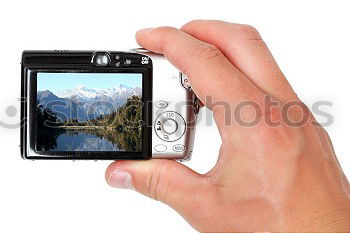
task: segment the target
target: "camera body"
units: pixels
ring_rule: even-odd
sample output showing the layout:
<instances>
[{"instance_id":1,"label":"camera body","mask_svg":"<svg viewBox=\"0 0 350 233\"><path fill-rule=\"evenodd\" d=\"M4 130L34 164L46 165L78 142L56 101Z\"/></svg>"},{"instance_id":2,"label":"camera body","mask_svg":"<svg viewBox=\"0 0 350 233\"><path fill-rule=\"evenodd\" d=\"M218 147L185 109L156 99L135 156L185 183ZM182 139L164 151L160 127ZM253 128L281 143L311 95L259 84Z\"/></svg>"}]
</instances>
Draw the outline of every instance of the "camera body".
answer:
<instances>
[{"instance_id":1,"label":"camera body","mask_svg":"<svg viewBox=\"0 0 350 233\"><path fill-rule=\"evenodd\" d=\"M22 56L21 103L21 154L24 159L69 159L74 160L85 159L98 160L143 159L160 158L186 160L190 158L193 148L196 118L200 105L188 82L187 77L182 74L162 56L142 49L126 52L64 51L24 51Z\"/></svg>"}]
</instances>

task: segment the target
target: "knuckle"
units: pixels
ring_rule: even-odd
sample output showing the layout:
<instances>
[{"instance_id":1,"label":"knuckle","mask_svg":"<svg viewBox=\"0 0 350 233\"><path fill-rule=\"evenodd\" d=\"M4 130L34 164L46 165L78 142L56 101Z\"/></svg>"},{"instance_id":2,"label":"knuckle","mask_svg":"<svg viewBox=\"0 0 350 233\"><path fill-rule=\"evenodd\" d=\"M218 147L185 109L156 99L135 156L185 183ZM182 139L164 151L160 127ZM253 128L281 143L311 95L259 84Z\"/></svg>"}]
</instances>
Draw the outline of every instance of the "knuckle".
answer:
<instances>
[{"instance_id":1,"label":"knuckle","mask_svg":"<svg viewBox=\"0 0 350 233\"><path fill-rule=\"evenodd\" d=\"M201 61L209 61L222 56L222 52L214 45L207 43L199 43L198 45L194 47L191 53L192 53L192 56L200 60Z\"/></svg>"},{"instance_id":2,"label":"knuckle","mask_svg":"<svg viewBox=\"0 0 350 233\"><path fill-rule=\"evenodd\" d=\"M159 191L160 174L157 172L152 172L149 179L148 184L148 196L153 199L158 201L159 200L158 189Z\"/></svg>"},{"instance_id":3,"label":"knuckle","mask_svg":"<svg viewBox=\"0 0 350 233\"><path fill-rule=\"evenodd\" d=\"M239 25L236 29L237 34L238 38L242 39L243 40L262 40L262 39L257 29L250 25Z\"/></svg>"},{"instance_id":4,"label":"knuckle","mask_svg":"<svg viewBox=\"0 0 350 233\"><path fill-rule=\"evenodd\" d=\"M292 158L298 157L301 153L301 148L303 148L303 143L304 135L303 131L299 128L291 128L283 126L279 127L267 127L262 131L260 136L267 141L272 141L275 143L272 147L269 145L263 146L265 154L274 155L280 157L282 152L282 154Z\"/></svg>"},{"instance_id":5,"label":"knuckle","mask_svg":"<svg viewBox=\"0 0 350 233\"><path fill-rule=\"evenodd\" d=\"M302 127L308 125L313 118L311 113L310 111L304 103L298 100L296 101L290 101L284 104L282 108L282 114L283 120L286 124L287 125L291 127Z\"/></svg>"},{"instance_id":6,"label":"knuckle","mask_svg":"<svg viewBox=\"0 0 350 233\"><path fill-rule=\"evenodd\" d=\"M167 196L167 192L169 188L169 182L164 178L166 173L168 169L166 164L163 164L163 166L159 166L160 168L153 171L152 171L148 180L148 191L147 196L157 201L165 201L165 200Z\"/></svg>"},{"instance_id":7,"label":"knuckle","mask_svg":"<svg viewBox=\"0 0 350 233\"><path fill-rule=\"evenodd\" d=\"M197 20L199 19L195 20L192 20L182 26L182 29L191 28L193 26L195 26L199 23L203 22L203 20Z\"/></svg>"}]
</instances>

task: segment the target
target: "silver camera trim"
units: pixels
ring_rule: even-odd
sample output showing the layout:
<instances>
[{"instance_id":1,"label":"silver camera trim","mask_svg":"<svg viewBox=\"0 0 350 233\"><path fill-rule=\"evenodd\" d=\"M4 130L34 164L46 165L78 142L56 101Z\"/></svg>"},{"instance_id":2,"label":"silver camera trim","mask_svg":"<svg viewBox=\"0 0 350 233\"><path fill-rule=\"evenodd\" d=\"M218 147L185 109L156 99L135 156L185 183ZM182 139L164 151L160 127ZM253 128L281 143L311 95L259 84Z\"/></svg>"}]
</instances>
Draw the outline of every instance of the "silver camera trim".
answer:
<instances>
[{"instance_id":1,"label":"silver camera trim","mask_svg":"<svg viewBox=\"0 0 350 233\"><path fill-rule=\"evenodd\" d=\"M150 51L141 48L130 50L133 52L145 55L151 58L153 65L153 98L152 129L152 158L172 159L181 160L189 160L192 156L195 134L196 116L198 112L199 108L198 100L191 87L186 76L180 73L177 68L170 63L163 55L154 53ZM178 130L177 135L171 137L176 139L167 141L160 137L165 134L156 134L157 120L161 115L169 113L174 113L174 119L177 123ZM158 103L163 103L162 107ZM157 149L160 146L162 150ZM165 121L167 120L165 116Z\"/></svg>"}]
</instances>

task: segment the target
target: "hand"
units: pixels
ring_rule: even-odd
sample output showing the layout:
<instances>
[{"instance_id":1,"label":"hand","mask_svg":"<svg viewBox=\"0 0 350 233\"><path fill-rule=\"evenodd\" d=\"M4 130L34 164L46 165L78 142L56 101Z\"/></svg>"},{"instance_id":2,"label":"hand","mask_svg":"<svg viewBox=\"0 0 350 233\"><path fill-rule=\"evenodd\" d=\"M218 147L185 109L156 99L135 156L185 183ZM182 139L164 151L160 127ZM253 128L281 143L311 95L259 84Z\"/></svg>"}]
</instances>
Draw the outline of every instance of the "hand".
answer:
<instances>
[{"instance_id":1,"label":"hand","mask_svg":"<svg viewBox=\"0 0 350 233\"><path fill-rule=\"evenodd\" d=\"M165 55L175 66L189 77L192 86L199 99L212 111L220 133L222 144L216 166L208 174L199 174L180 163L168 160L130 161L120 161L112 163L106 171L106 180L112 186L120 188L130 188L172 207L196 229L203 232L232 231L350 231L350 191L349 184L337 160L330 140L325 130L316 124L312 115L300 101L286 79L257 31L251 26L235 24L218 21L193 21L183 26L180 30L168 27L141 30L136 34L137 41L142 47ZM241 108L239 119L227 109L227 103L233 110L243 103L251 103L248 107ZM248 127L241 122L252 122L260 115L260 121ZM283 107L293 103L286 117ZM274 103L274 107L266 108L266 100ZM292 122L299 122L306 119L301 126L291 125Z\"/></svg>"}]
</instances>

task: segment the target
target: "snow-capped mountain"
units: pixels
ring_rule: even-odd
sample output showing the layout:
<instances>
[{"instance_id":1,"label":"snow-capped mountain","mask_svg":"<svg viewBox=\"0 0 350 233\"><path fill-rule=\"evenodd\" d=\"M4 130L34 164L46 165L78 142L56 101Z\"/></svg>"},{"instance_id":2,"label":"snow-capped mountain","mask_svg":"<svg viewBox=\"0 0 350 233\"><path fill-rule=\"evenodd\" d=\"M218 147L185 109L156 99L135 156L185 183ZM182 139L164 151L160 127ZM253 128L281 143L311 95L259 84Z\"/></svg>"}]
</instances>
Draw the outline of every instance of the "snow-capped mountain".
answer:
<instances>
[{"instance_id":1,"label":"snow-capped mountain","mask_svg":"<svg viewBox=\"0 0 350 233\"><path fill-rule=\"evenodd\" d=\"M131 95L141 96L141 88L133 88L122 85L121 85L117 87L105 89L97 89L87 88L83 85L80 85L75 88L70 90L59 91L55 93L54 93L57 97L62 98L76 98L79 100L85 100L94 99L103 96L114 98L116 97L119 98L126 96L130 97Z\"/></svg>"},{"instance_id":2,"label":"snow-capped mountain","mask_svg":"<svg viewBox=\"0 0 350 233\"><path fill-rule=\"evenodd\" d=\"M133 88L122 85L117 87L105 89L93 89L82 86L78 86L73 89L61 91L53 93L48 90L44 91L39 91L37 94L37 98L38 104L50 109L54 113L59 116L61 120L66 120L70 118L77 119L80 121L84 121L90 119L94 119L96 116L108 114L115 111L124 104L126 103L127 99L133 96L142 96L141 88Z\"/></svg>"}]
</instances>

